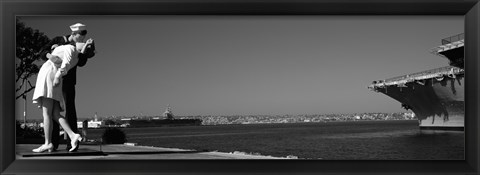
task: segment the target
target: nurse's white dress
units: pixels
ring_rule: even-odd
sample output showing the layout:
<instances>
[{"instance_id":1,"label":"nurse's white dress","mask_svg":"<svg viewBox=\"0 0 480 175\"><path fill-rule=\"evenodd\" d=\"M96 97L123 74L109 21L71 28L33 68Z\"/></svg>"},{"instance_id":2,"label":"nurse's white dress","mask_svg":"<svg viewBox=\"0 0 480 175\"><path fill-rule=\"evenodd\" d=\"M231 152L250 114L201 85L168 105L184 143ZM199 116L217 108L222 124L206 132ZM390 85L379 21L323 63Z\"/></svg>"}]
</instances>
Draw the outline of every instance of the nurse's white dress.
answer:
<instances>
[{"instance_id":1,"label":"nurse's white dress","mask_svg":"<svg viewBox=\"0 0 480 175\"><path fill-rule=\"evenodd\" d=\"M37 76L36 84L33 96L33 103L38 105L40 109L42 106L42 98L48 98L53 99L60 102L61 111L65 110L64 109L64 100L62 90L62 76L67 74L68 70L73 67L78 63L78 53L74 45L62 45L54 49L52 55L60 57L60 59L47 60L42 66ZM60 82L57 86L53 87L53 82L56 77L59 78Z\"/></svg>"}]
</instances>

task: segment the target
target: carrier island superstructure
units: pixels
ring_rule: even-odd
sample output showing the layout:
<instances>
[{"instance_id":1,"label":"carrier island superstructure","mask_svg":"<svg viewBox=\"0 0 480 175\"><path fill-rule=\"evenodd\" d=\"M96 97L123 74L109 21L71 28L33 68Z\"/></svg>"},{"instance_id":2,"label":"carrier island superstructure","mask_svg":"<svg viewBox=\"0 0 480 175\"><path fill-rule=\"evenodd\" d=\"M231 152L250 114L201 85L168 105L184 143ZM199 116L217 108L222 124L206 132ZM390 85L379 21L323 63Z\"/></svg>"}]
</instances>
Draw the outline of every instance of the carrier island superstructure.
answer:
<instances>
[{"instance_id":1,"label":"carrier island superstructure","mask_svg":"<svg viewBox=\"0 0 480 175\"><path fill-rule=\"evenodd\" d=\"M464 33L450 37L441 40L441 45L431 50L431 53L448 59L450 62L448 66L387 79L374 81L368 88L376 92L382 93L400 102L403 108L413 111L419 122L420 129L447 130L464 130L465 105L464 100L464 81L465 77L464 68Z\"/></svg>"}]
</instances>

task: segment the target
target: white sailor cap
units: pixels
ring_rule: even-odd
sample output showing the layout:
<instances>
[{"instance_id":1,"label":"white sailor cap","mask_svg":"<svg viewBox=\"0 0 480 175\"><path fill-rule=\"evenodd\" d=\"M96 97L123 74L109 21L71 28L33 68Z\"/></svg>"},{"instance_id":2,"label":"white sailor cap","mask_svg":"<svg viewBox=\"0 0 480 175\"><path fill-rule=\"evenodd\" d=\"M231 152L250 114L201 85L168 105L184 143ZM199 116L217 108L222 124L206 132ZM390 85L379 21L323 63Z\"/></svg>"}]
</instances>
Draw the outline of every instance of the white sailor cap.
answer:
<instances>
[{"instance_id":1,"label":"white sailor cap","mask_svg":"<svg viewBox=\"0 0 480 175\"><path fill-rule=\"evenodd\" d=\"M79 23L77 23L72 25L71 24L70 28L72 31L73 32L79 31L86 30L86 25Z\"/></svg>"}]
</instances>

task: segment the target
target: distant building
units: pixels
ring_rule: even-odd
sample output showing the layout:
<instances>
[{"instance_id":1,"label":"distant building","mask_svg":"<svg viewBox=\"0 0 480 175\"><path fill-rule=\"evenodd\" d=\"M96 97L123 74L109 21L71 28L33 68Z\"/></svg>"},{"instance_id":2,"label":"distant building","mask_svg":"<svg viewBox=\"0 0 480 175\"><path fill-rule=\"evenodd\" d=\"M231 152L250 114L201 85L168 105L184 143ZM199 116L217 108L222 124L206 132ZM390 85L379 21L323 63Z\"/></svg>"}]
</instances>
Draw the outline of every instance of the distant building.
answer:
<instances>
[{"instance_id":1,"label":"distant building","mask_svg":"<svg viewBox=\"0 0 480 175\"><path fill-rule=\"evenodd\" d=\"M88 121L88 128L99 128L103 126L104 126L104 125L103 121ZM83 122L77 122L77 127L79 128L83 128Z\"/></svg>"},{"instance_id":2,"label":"distant building","mask_svg":"<svg viewBox=\"0 0 480 175\"><path fill-rule=\"evenodd\" d=\"M104 122L102 121L98 121L98 118L97 113L95 113L94 120L92 120L88 121L88 128L99 128L103 126L104 126ZM83 128L83 122L77 122L77 128Z\"/></svg>"}]
</instances>

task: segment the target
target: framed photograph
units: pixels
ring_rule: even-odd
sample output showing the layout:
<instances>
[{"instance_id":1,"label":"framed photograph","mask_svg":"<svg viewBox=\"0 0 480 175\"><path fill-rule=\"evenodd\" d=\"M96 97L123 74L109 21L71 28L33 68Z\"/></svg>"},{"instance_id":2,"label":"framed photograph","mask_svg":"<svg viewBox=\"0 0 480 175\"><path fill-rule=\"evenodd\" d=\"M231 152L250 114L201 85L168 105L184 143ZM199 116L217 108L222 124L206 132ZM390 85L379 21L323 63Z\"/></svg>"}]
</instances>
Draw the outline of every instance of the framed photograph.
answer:
<instances>
[{"instance_id":1,"label":"framed photograph","mask_svg":"<svg viewBox=\"0 0 480 175\"><path fill-rule=\"evenodd\" d=\"M0 172L7 174L51 173L72 174L120 173L135 174L149 173L168 174L361 174L377 173L388 174L477 174L480 167L478 137L478 56L480 6L477 0L463 1L446 0L435 2L425 0L412 2L402 0L382 1L257 1L182 1L120 1L98 2L71 1L63 2L39 1L20 1L2 2L1 88ZM34 35L40 45L46 45L48 38L65 35L64 39L72 48L92 37L95 43L92 57L86 58L88 66L79 61L76 88L77 124L74 128L101 128L97 129L78 130L91 145L81 145L78 154L90 156L113 154L102 158L69 159L63 142L57 149L56 158L21 158L18 149L30 150L41 145L43 140L23 140L15 135L19 127L27 127L26 110L33 127L44 128L42 112L31 100L37 92L25 85L19 88L18 63L18 40L19 28L42 32ZM155 156L142 148L142 156L112 151L118 149L103 145L108 139L104 134L112 128L127 130L128 142L123 145L134 147L138 145L182 149L156 150ZM51 149L47 145L36 148L40 153ZM41 72L46 58L37 64ZM53 54L59 45L49 46ZM55 61L51 58L47 62L55 67ZM38 77L30 77L33 86ZM199 156L194 159L183 152ZM30 152L27 157L40 155ZM71 134L62 123L65 133Z\"/></svg>"}]
</instances>

